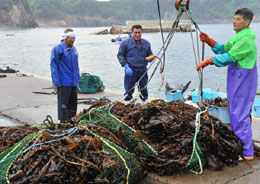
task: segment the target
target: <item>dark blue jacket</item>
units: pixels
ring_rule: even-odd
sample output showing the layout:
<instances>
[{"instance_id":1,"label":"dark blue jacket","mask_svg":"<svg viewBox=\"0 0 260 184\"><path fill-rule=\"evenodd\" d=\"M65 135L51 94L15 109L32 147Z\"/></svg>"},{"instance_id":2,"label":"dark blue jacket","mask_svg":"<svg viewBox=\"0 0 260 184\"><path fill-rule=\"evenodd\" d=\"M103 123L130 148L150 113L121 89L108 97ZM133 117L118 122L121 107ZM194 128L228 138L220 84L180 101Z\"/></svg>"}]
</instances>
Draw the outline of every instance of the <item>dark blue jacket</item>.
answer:
<instances>
[{"instance_id":1,"label":"dark blue jacket","mask_svg":"<svg viewBox=\"0 0 260 184\"><path fill-rule=\"evenodd\" d=\"M143 39L141 39L140 45L137 45L133 37L131 37L121 42L117 57L121 65L123 66L128 63L131 68L139 70L146 69L147 63L146 57L152 55L151 47L149 42L147 40Z\"/></svg>"},{"instance_id":2,"label":"dark blue jacket","mask_svg":"<svg viewBox=\"0 0 260 184\"><path fill-rule=\"evenodd\" d=\"M77 86L80 79L78 61L78 54L76 49L74 46L71 48L67 47L65 43L62 41L52 49L51 56L51 63L50 65L51 69L51 73L53 85L55 85L59 84L62 86Z\"/></svg>"}]
</instances>

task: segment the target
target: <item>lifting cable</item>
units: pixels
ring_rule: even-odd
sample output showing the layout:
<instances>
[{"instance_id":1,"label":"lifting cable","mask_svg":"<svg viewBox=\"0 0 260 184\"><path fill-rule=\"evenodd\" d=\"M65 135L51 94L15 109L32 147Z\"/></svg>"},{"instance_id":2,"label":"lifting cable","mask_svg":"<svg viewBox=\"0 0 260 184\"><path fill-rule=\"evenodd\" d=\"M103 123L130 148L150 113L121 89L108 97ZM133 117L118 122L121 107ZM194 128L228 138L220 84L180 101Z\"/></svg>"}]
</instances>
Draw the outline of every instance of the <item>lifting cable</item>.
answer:
<instances>
[{"instance_id":1,"label":"lifting cable","mask_svg":"<svg viewBox=\"0 0 260 184\"><path fill-rule=\"evenodd\" d=\"M164 73L165 63L165 54L164 41L165 43L164 38L162 24L161 15L160 4L159 0L157 0L157 7L158 11L159 23L160 31L162 39L163 47L163 60L161 64L160 70L162 82L161 83L159 90L160 91L164 84L165 78L164 74L163 71Z\"/></svg>"},{"instance_id":2,"label":"lifting cable","mask_svg":"<svg viewBox=\"0 0 260 184\"><path fill-rule=\"evenodd\" d=\"M191 10L187 9L184 5L183 9L190 20L194 25L196 30L197 50L197 55L195 49L193 37L192 30L190 30L192 40L192 44L195 57L196 67L199 65L200 61L199 47L198 30L201 34L201 31L194 18L193 18ZM199 107L202 108L203 108L203 102L202 104L203 98L203 90L202 92L203 86L203 70L202 68L198 71L199 79L199 88L198 95ZM202 57L201 61L205 60L204 59L205 51L205 43L203 40L202 45Z\"/></svg>"},{"instance_id":3,"label":"lifting cable","mask_svg":"<svg viewBox=\"0 0 260 184\"><path fill-rule=\"evenodd\" d=\"M179 23L181 17L183 13L182 9L179 9L175 20L172 26L172 28L171 30L167 36L164 42L162 47L161 47L153 61L149 66L148 68L140 78L130 90L129 88L129 91L133 90L137 86L138 86L140 82L151 68L156 62L154 61L158 60L158 62L155 67L146 85L141 89L139 89L139 92L133 100L133 102L135 102L140 94L141 94L141 91L145 89L148 85L153 77L159 66L162 62L162 58L164 57L165 52L170 44L174 34L175 33ZM126 93L123 98L118 101L122 101L127 95Z\"/></svg>"},{"instance_id":4,"label":"lifting cable","mask_svg":"<svg viewBox=\"0 0 260 184\"><path fill-rule=\"evenodd\" d=\"M163 73L165 65L165 50L164 45L165 41L164 43L164 38L162 24L161 17L160 4L159 0L157 0L158 15L159 19L159 23L160 31L162 39L163 47L163 60L161 64L160 73Z\"/></svg>"},{"instance_id":5,"label":"lifting cable","mask_svg":"<svg viewBox=\"0 0 260 184\"><path fill-rule=\"evenodd\" d=\"M201 32L197 24L193 18L191 12L188 8L187 4L185 3L181 3L177 10L178 10L175 21L174 22L171 30L167 36L164 40L161 23L160 6L158 2L159 0L157 2L159 14L160 25L163 42L163 46L161 47L153 61L148 68L140 78L135 84L128 92L132 90L137 86L138 86L140 82L151 68L156 62L154 61L158 60L158 61L146 85L141 89L139 89L139 92L134 99L133 102L135 102L140 94L141 94L141 91L145 89L148 85L153 77L159 66L161 63L161 71L165 70L164 69L165 61L165 53L175 33L179 23L181 17L184 11L190 20L194 25L196 29L197 39L197 48L198 54L196 54L196 51L192 33L191 29L192 41L193 49L195 57L196 67L198 66L200 62L199 49L198 31ZM198 72L200 82L199 89L199 95L198 93L200 109L202 106L202 95L203 77L202 70L201 68ZM202 61L204 60L204 56L205 44L206 43L202 42ZM123 98L118 101L120 101L124 100L124 99L128 94L126 93ZM116 100L115 102L111 102L111 104L113 104L117 102Z\"/></svg>"}]
</instances>

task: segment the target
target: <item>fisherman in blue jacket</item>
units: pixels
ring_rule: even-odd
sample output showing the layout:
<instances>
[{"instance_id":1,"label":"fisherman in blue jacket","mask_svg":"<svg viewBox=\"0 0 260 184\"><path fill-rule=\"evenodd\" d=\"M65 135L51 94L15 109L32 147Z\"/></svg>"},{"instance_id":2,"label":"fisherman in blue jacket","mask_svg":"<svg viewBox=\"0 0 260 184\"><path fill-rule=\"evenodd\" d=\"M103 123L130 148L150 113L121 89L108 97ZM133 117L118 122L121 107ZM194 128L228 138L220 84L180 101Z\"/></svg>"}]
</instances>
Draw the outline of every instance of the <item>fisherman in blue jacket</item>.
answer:
<instances>
[{"instance_id":1,"label":"fisherman in blue jacket","mask_svg":"<svg viewBox=\"0 0 260 184\"><path fill-rule=\"evenodd\" d=\"M125 69L124 84L125 92L126 98L125 96L125 101L127 101L131 100L133 96L132 95L134 92L134 86L137 81L144 75L144 76L141 80L138 86L139 92L141 89L141 93L140 96L141 100L146 101L148 97L148 91L146 87L148 81L148 77L147 73L145 74L147 70L147 66L148 62L152 62L152 59L151 59L147 61L145 58L153 54L152 53L150 43L146 40L141 38L142 34L142 26L140 25L134 25L132 28L132 36L127 39L122 41L118 52L117 57L120 63Z\"/></svg>"},{"instance_id":2,"label":"fisherman in blue jacket","mask_svg":"<svg viewBox=\"0 0 260 184\"><path fill-rule=\"evenodd\" d=\"M75 41L75 32L71 29L66 29L63 34L61 42L57 45L53 47L51 54L51 62L50 66L53 85L57 86L58 100L58 118L62 123L69 119L75 116L77 111L77 86L80 79L78 61L78 54L76 49L73 45Z\"/></svg>"}]
</instances>

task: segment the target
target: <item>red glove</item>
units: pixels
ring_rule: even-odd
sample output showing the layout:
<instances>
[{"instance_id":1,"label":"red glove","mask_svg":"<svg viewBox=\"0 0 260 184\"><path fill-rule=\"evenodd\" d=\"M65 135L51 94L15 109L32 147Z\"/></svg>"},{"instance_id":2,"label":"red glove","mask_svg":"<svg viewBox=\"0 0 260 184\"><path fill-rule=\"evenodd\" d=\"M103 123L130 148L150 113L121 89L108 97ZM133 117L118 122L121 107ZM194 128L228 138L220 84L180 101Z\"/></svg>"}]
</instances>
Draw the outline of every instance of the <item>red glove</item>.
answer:
<instances>
[{"instance_id":1,"label":"red glove","mask_svg":"<svg viewBox=\"0 0 260 184\"><path fill-rule=\"evenodd\" d=\"M216 43L216 41L209 37L206 33L202 32L200 34L200 39L201 41L205 41L210 47L214 47Z\"/></svg>"},{"instance_id":2,"label":"red glove","mask_svg":"<svg viewBox=\"0 0 260 184\"><path fill-rule=\"evenodd\" d=\"M198 65L197 70L198 71L201 69L199 68L203 68L207 66L208 65L213 65L214 64L213 59L213 57L212 57L208 59L203 61Z\"/></svg>"}]
</instances>

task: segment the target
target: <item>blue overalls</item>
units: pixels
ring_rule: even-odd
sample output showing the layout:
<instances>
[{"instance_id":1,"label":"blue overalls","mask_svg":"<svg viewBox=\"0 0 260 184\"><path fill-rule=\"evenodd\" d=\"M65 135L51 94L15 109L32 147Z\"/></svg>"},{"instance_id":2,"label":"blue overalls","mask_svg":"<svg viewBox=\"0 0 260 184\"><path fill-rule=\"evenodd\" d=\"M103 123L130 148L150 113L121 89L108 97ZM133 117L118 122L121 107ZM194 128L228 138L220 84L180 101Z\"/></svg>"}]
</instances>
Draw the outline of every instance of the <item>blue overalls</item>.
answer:
<instances>
[{"instance_id":1,"label":"blue overalls","mask_svg":"<svg viewBox=\"0 0 260 184\"><path fill-rule=\"evenodd\" d=\"M131 76L125 75L124 80L125 96L127 93L127 98L126 96L125 100L131 100L132 98L132 94L134 93L134 89L133 87L135 84L143 75L147 70L147 63L146 57L152 55L151 47L149 42L145 39L141 39L140 44L136 43L133 37L131 37L121 42L119 50L117 56L119 61L123 68L127 63L129 66L133 71L133 75ZM140 98L144 101L148 98L148 91L146 87L145 87L148 81L148 77L147 73L146 73L140 82L138 86L139 92L141 89L141 94Z\"/></svg>"}]
</instances>

